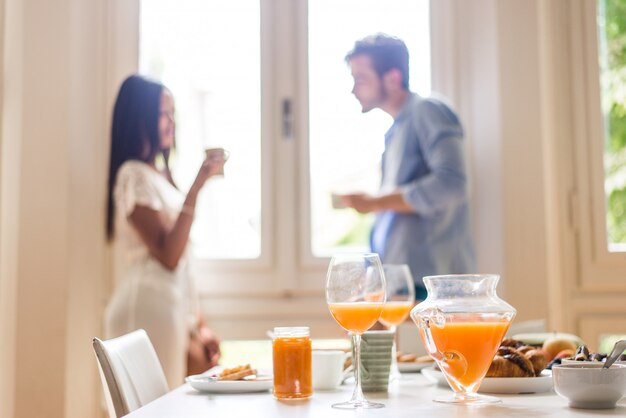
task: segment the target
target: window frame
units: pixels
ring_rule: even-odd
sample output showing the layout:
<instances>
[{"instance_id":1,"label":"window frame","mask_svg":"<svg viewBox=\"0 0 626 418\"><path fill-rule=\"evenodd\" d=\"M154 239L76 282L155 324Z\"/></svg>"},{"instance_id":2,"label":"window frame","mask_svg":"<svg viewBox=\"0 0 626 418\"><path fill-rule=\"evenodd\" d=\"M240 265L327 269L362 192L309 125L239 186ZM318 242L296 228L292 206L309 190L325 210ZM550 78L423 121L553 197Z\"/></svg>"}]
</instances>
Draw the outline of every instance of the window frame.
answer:
<instances>
[{"instance_id":1,"label":"window frame","mask_svg":"<svg viewBox=\"0 0 626 418\"><path fill-rule=\"evenodd\" d=\"M608 248L606 213L606 199L604 185L604 148L598 144L604 144L603 118L601 104L600 70L598 61L597 0L580 0L571 3L571 33L572 44L581 46L572 48L572 67L573 115L575 151L575 183L577 187L572 191L570 209L572 220L576 228L576 233L580 272L577 283L579 290L594 293L610 291L626 291L626 283L623 279L623 274L626 269L626 255L622 252L611 252Z\"/></svg>"},{"instance_id":2,"label":"window frame","mask_svg":"<svg viewBox=\"0 0 626 418\"><path fill-rule=\"evenodd\" d=\"M313 256L311 245L308 147L308 67L307 0L259 0L261 5L261 140L262 233L260 258L250 260L194 260L190 266L197 285L202 309L223 338L264 338L264 330L278 319L298 322L302 317L317 330L317 335L341 336L342 332L330 318L323 297L328 258ZM112 28L107 44L109 68L106 81L112 104L121 82L127 75L138 71L140 0L115 0L109 4L107 18ZM293 135L288 138L282 135L282 104L285 99L291 100L293 112ZM276 68L291 68L278 75ZM436 66L434 58L431 62L432 75ZM446 67L443 59L439 64ZM281 190L291 191L281 194Z\"/></svg>"},{"instance_id":3,"label":"window frame","mask_svg":"<svg viewBox=\"0 0 626 418\"><path fill-rule=\"evenodd\" d=\"M274 274L276 254L277 249L271 238L273 228L275 208L278 204L274 198L274 192L280 185L274 182L280 158L276 158L275 147L275 126L273 122L276 117L273 104L275 100L273 93L278 82L272 75L275 67L286 64L275 54L276 46L274 42L275 34L273 30L276 18L271 9L272 1L260 1L260 49L265 52L260 54L261 82L261 119L260 145L261 155L261 229L260 256L253 259L192 259L190 268L194 277L200 278L198 285L201 294L216 293L213 289L220 289L219 294L242 293L252 293L263 292L274 287Z\"/></svg>"}]
</instances>

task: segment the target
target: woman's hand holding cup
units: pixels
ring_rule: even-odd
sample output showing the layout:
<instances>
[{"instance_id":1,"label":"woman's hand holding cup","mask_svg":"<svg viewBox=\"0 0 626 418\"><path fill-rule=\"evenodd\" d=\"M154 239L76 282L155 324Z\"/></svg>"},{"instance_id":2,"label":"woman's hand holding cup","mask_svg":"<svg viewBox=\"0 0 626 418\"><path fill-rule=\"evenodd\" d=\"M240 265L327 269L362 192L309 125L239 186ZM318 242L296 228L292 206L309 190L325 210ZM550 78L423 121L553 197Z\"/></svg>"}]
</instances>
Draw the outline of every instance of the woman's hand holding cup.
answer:
<instances>
[{"instance_id":1,"label":"woman's hand holding cup","mask_svg":"<svg viewBox=\"0 0 626 418\"><path fill-rule=\"evenodd\" d=\"M205 150L206 155L204 160L198 171L197 175L189 191L188 200L191 197L193 201L193 205L195 205L195 197L206 181L211 177L224 174L224 165L228 157L228 152L221 148L213 148Z\"/></svg>"},{"instance_id":2,"label":"woman's hand holding cup","mask_svg":"<svg viewBox=\"0 0 626 418\"><path fill-rule=\"evenodd\" d=\"M206 157L205 162L208 161L216 168L212 175L224 175L224 165L227 160L229 156L228 152L222 148L211 148L205 150Z\"/></svg>"}]
</instances>

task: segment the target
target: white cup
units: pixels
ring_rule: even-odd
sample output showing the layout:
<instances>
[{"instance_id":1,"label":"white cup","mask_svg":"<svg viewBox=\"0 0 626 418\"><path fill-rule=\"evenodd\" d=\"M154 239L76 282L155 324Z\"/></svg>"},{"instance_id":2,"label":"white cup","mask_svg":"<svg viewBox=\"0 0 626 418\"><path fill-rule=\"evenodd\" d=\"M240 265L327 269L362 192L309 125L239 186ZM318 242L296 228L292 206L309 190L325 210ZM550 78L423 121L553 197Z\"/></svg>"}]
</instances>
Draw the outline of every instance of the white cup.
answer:
<instances>
[{"instance_id":1,"label":"white cup","mask_svg":"<svg viewBox=\"0 0 626 418\"><path fill-rule=\"evenodd\" d=\"M230 153L223 148L209 148L205 150L206 158L217 160L222 160L225 162L228 160ZM220 170L215 174L220 175L224 175L224 167L222 166Z\"/></svg>"},{"instance_id":2,"label":"white cup","mask_svg":"<svg viewBox=\"0 0 626 418\"><path fill-rule=\"evenodd\" d=\"M332 208L335 209L342 209L346 208L345 204L343 203L341 195L336 193L332 193L331 196L331 200Z\"/></svg>"},{"instance_id":3,"label":"white cup","mask_svg":"<svg viewBox=\"0 0 626 418\"><path fill-rule=\"evenodd\" d=\"M332 390L337 388L341 383L344 375L343 368L344 362L347 354L339 350L314 350L312 353L312 381L314 390Z\"/></svg>"}]
</instances>

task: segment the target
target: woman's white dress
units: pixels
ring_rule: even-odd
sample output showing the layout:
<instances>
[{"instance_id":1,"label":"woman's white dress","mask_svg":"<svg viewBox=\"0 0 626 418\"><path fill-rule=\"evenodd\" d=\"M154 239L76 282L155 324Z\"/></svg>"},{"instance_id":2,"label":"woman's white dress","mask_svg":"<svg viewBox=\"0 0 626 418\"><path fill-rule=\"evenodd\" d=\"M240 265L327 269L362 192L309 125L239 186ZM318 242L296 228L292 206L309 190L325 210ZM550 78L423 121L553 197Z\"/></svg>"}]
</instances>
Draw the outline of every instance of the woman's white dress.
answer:
<instances>
[{"instance_id":1,"label":"woman's white dress","mask_svg":"<svg viewBox=\"0 0 626 418\"><path fill-rule=\"evenodd\" d=\"M124 163L119 170L113 194L115 209L114 264L114 292L105 312L105 333L108 339L119 336L140 328L145 329L151 340L164 370L170 389L183 383L186 370L186 355L190 328L196 319L197 299L188 270L187 257L185 253L174 271L167 270L151 255L128 218L137 204L161 212L173 223L177 217L184 202L184 196L160 174L143 162L132 160Z\"/></svg>"}]
</instances>

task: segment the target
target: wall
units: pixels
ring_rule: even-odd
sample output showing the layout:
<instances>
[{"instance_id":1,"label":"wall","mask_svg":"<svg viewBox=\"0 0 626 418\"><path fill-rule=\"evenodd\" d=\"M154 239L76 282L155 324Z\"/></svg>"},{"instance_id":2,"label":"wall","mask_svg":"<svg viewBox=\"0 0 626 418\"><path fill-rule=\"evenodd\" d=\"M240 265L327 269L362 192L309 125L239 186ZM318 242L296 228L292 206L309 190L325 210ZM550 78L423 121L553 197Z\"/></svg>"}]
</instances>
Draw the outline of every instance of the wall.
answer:
<instances>
[{"instance_id":1,"label":"wall","mask_svg":"<svg viewBox=\"0 0 626 418\"><path fill-rule=\"evenodd\" d=\"M546 189L543 144L551 139L542 135L542 108L540 84L541 74L540 40L538 36L538 2L498 1L498 32L501 74L500 87L502 113L507 116L502 122L503 172L503 212L505 216L505 255L507 283L507 291L512 304L519 309L518 319L547 318L548 272L546 250Z\"/></svg>"},{"instance_id":2,"label":"wall","mask_svg":"<svg viewBox=\"0 0 626 418\"><path fill-rule=\"evenodd\" d=\"M103 216L108 109L103 68L106 49L104 45L105 2L14 0L5 0L6 24L4 28L2 141L0 234L1 300L3 347L0 359L2 367L0 415L8 417L75 417L99 415L98 399L100 390L94 358L91 349L91 337L99 333L106 269L102 222Z\"/></svg>"},{"instance_id":3,"label":"wall","mask_svg":"<svg viewBox=\"0 0 626 418\"><path fill-rule=\"evenodd\" d=\"M471 183L473 218L479 272L499 273L502 277L498 293L518 309L518 320L547 318L548 272L546 219L548 215L546 201L548 190L544 143L549 140L543 130L541 82L544 70L539 39L540 12L537 1L493 0L445 0L432 3L433 13L443 15L445 24L435 28L433 51L438 51L434 58L445 71L433 75L434 88L452 99L457 107L465 124L472 179Z\"/></svg>"},{"instance_id":4,"label":"wall","mask_svg":"<svg viewBox=\"0 0 626 418\"><path fill-rule=\"evenodd\" d=\"M12 417L14 412L15 345L7 342L15 342L15 334L16 288L17 228L13 220L17 218L18 208L18 194L19 166L18 159L14 158L19 155L19 142L5 140L5 138L16 137L16 124L11 122L16 120L15 113L11 110L16 110L21 96L18 84L6 85L3 81L0 85L0 111L2 115L0 119L0 276L0 335L5 343L0 344L0 417ZM0 34L0 62L3 75L7 73L5 62L5 53L16 55L19 43L15 36L15 31L12 19L7 21L6 16L15 17L20 11L10 10L4 0L0 2L1 27L5 29Z\"/></svg>"},{"instance_id":5,"label":"wall","mask_svg":"<svg viewBox=\"0 0 626 418\"><path fill-rule=\"evenodd\" d=\"M473 230L476 247L478 272L504 274L504 252L502 162L501 122L503 117L500 106L499 73L500 69L498 61L497 2L492 0L475 0L470 3L456 0L441 2L433 2L432 7L437 19L443 19L445 24L433 27L433 61L440 61L436 66L444 70L433 74L433 89L450 98L461 115L466 135L466 144L471 182L470 191ZM501 292L507 285L506 275L500 283Z\"/></svg>"},{"instance_id":6,"label":"wall","mask_svg":"<svg viewBox=\"0 0 626 418\"><path fill-rule=\"evenodd\" d=\"M21 53L19 57L6 56L7 72L22 73L20 112L15 139L19 139L21 150L19 162L19 214L15 220L18 229L17 252L17 271L15 361L15 417L43 416L50 410L53 416L61 416L64 406L65 355L67 326L65 321L69 252L68 245L69 173L67 161L69 130L68 90L70 85L68 49L61 47L68 45L68 18L59 6L45 2L25 1L20 3L23 20L16 22L16 30L21 32ZM8 83L17 82L7 78Z\"/></svg>"},{"instance_id":7,"label":"wall","mask_svg":"<svg viewBox=\"0 0 626 418\"><path fill-rule=\"evenodd\" d=\"M546 194L545 202L546 224L546 253L548 269L548 299L547 308L552 327L576 333L581 332L568 324L569 310L568 301L570 297L564 289L564 283L577 275L576 253L574 236L576 234L570 205L574 190L575 168L574 148L571 141L574 135L573 115L570 106L573 101L574 94L572 90L570 46L568 16L566 12L571 4L568 0L555 0L539 3L539 37L545 41L541 43L542 76L539 88L542 93L542 106L543 112L542 135L544 139L544 158Z\"/></svg>"},{"instance_id":8,"label":"wall","mask_svg":"<svg viewBox=\"0 0 626 418\"><path fill-rule=\"evenodd\" d=\"M66 328L64 417L94 416L98 413L101 389L97 374L95 359L91 346L91 338L100 335L101 317L104 304L105 279L108 275L107 256L103 239L105 208L105 194L108 153L108 116L110 103L106 88L106 23L107 9L104 1L88 2L73 0L68 4L69 35L66 46L69 52L68 63L68 76L71 82L67 92L69 103L67 163L70 175L67 183L69 203L66 215L69 221L67 227L68 274L67 278L65 324Z\"/></svg>"}]
</instances>

